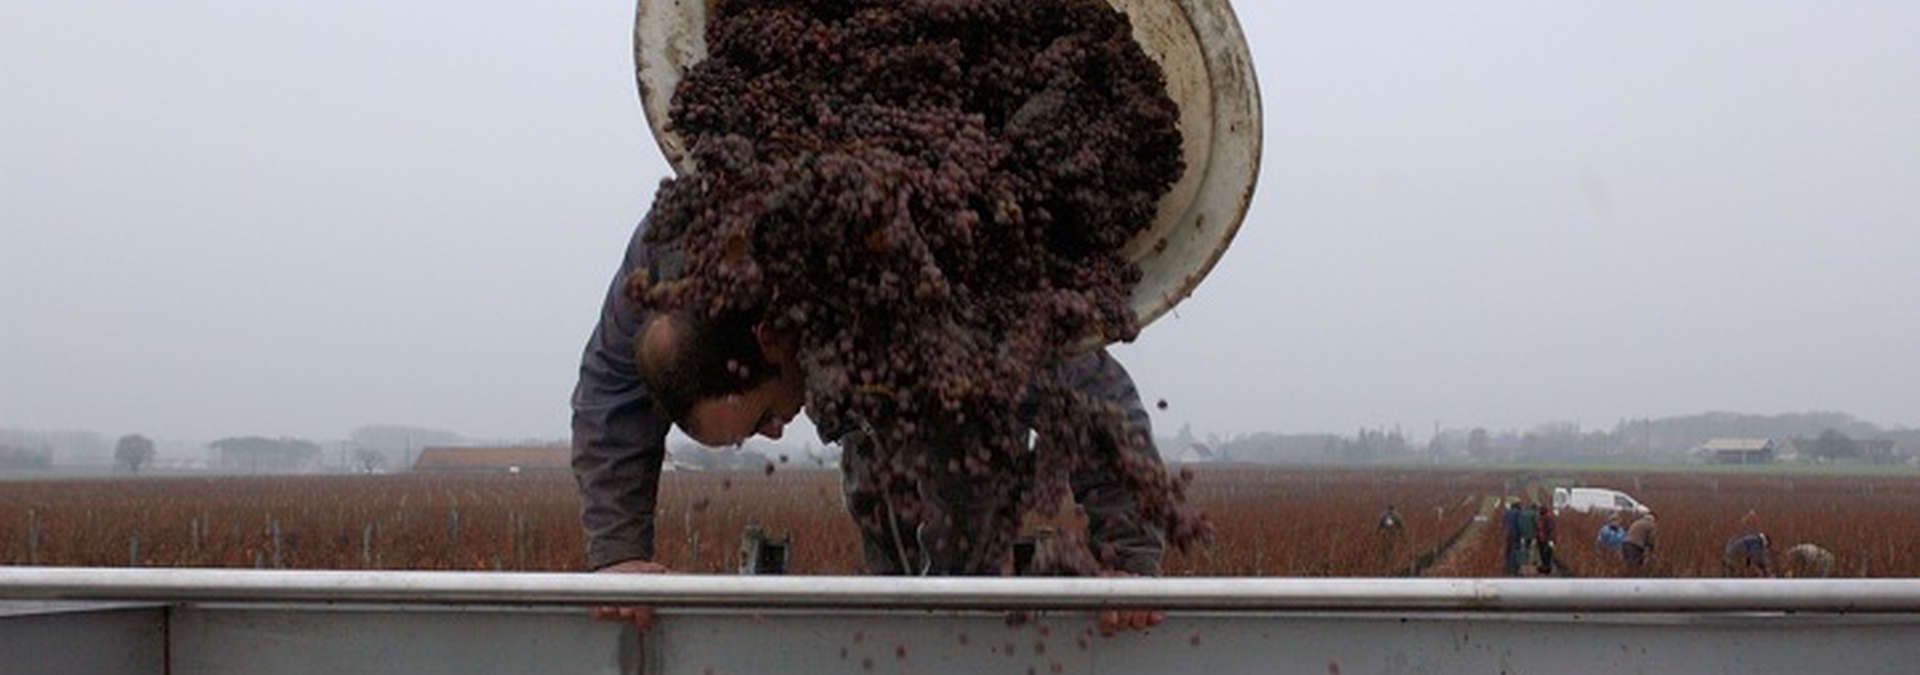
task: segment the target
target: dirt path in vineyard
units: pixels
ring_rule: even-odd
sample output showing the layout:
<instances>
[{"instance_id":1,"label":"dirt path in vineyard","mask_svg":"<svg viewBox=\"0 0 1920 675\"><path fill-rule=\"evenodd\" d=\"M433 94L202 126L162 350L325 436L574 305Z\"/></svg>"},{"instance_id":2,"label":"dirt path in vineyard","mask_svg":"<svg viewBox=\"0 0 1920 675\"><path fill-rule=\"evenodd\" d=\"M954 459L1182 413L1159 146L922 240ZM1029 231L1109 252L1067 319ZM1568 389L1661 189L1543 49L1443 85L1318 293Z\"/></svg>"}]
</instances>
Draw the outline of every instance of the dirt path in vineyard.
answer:
<instances>
[{"instance_id":1,"label":"dirt path in vineyard","mask_svg":"<svg viewBox=\"0 0 1920 675\"><path fill-rule=\"evenodd\" d=\"M1489 536L1489 531L1497 528L1496 508L1500 502L1498 497L1490 496L1483 498L1479 510L1458 537L1444 547L1435 555L1431 564L1419 571L1418 576L1440 577L1485 576L1488 571L1474 569L1471 559L1471 551L1482 542L1483 537Z\"/></svg>"}]
</instances>

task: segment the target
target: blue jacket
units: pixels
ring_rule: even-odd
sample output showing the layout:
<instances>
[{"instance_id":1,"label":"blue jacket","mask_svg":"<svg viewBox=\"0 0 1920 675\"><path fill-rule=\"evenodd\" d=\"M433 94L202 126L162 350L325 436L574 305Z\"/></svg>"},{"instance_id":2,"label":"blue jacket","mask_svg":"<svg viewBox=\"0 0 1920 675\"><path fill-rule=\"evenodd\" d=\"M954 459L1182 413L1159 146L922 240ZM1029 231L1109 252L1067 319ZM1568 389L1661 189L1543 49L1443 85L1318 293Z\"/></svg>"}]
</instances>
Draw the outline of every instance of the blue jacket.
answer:
<instances>
[{"instance_id":1,"label":"blue jacket","mask_svg":"<svg viewBox=\"0 0 1920 675\"><path fill-rule=\"evenodd\" d=\"M1624 527L1614 523L1609 523L1604 525L1599 529L1596 542L1600 547L1608 549L1619 549L1626 538L1626 531Z\"/></svg>"}]
</instances>

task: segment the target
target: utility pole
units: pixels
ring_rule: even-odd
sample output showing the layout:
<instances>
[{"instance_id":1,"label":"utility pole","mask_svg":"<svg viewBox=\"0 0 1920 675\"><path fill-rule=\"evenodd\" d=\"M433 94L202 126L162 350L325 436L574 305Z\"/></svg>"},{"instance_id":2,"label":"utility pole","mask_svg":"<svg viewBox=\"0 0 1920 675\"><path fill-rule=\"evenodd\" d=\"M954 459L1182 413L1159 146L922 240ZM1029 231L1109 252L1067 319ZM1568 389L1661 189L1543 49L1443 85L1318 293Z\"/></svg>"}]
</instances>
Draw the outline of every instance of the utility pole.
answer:
<instances>
[{"instance_id":1,"label":"utility pole","mask_svg":"<svg viewBox=\"0 0 1920 675\"><path fill-rule=\"evenodd\" d=\"M1437 464L1441 453L1441 421L1437 419L1433 422L1433 431L1430 439L1429 446L1430 450L1429 454L1430 464Z\"/></svg>"}]
</instances>

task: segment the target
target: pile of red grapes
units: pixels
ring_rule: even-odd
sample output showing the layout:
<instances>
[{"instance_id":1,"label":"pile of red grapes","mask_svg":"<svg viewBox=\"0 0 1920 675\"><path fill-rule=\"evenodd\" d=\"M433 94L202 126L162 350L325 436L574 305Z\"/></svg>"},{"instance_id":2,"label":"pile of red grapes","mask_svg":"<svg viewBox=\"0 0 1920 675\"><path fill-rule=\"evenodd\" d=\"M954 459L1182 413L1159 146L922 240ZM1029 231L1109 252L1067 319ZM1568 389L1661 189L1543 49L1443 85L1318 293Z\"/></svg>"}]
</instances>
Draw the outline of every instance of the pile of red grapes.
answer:
<instances>
[{"instance_id":1,"label":"pile of red grapes","mask_svg":"<svg viewBox=\"0 0 1920 675\"><path fill-rule=\"evenodd\" d=\"M1003 556L1024 512L1049 510L1061 500L1069 471L1096 466L1114 468L1139 496L1144 515L1184 546L1201 528L1162 467L1127 458L1150 440L1125 431L1121 411L1046 377L1047 368L1093 340L1131 340L1139 329L1127 299L1141 272L1120 254L1121 247L1150 224L1159 198L1183 172L1177 116L1159 68L1132 39L1129 20L1100 0L719 0L707 28L708 58L689 70L674 96L670 126L688 141L696 169L664 182L652 207L650 241L679 241L687 256L679 279L634 290L649 308L719 313L752 312L780 334L794 336L806 378L808 414L826 431L863 433L881 460L878 479L903 496L906 518L948 518L904 489L935 473L962 473L986 489L960 528L983 568ZM1017 407L1034 396L1045 400L1036 419L1022 420ZM1054 442L1029 443L1029 428Z\"/></svg>"}]
</instances>

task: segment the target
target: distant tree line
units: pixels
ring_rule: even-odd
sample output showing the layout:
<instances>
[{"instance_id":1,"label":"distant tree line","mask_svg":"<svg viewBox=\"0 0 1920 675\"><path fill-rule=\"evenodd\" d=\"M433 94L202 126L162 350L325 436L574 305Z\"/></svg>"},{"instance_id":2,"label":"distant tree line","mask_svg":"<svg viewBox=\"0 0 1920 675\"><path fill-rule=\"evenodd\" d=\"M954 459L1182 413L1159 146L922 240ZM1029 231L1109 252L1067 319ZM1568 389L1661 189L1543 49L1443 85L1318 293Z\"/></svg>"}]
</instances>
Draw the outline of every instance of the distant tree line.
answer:
<instances>
[{"instance_id":1,"label":"distant tree line","mask_svg":"<svg viewBox=\"0 0 1920 675\"><path fill-rule=\"evenodd\" d=\"M58 463L70 464L104 463L110 459L111 446L103 435L94 432L75 430L41 430L0 428L0 447L11 448L16 454L12 455L19 461L36 462L44 461L47 465Z\"/></svg>"},{"instance_id":2,"label":"distant tree line","mask_svg":"<svg viewBox=\"0 0 1920 675\"><path fill-rule=\"evenodd\" d=\"M19 447L12 445L0 444L0 469L46 469L52 466L53 452L51 448L43 447L35 448Z\"/></svg>"},{"instance_id":3,"label":"distant tree line","mask_svg":"<svg viewBox=\"0 0 1920 675\"><path fill-rule=\"evenodd\" d=\"M1868 439L1856 439L1836 429L1830 428L1811 438L1797 436L1788 440L1798 452L1810 459L1816 461L1862 460L1877 463L1892 463L1898 459L1899 440L1886 438Z\"/></svg>"},{"instance_id":4,"label":"distant tree line","mask_svg":"<svg viewBox=\"0 0 1920 675\"><path fill-rule=\"evenodd\" d=\"M1206 449L1213 458L1223 461L1267 463L1410 461L1615 461L1626 462L1687 460L1689 451L1716 437L1772 438L1816 460L1861 459L1871 461L1894 461L1903 456L1920 455L1920 429L1885 429L1843 413L1819 412L1760 415L1717 412L1664 418L1620 420L1610 428L1586 429L1573 422L1551 422L1524 429L1490 430L1484 427L1440 429L1417 448L1399 428L1363 428L1352 434L1262 432L1197 440L1190 427L1183 427L1175 437L1160 442L1163 455L1177 456L1194 444Z\"/></svg>"},{"instance_id":5,"label":"distant tree line","mask_svg":"<svg viewBox=\"0 0 1920 675\"><path fill-rule=\"evenodd\" d=\"M296 438L270 438L258 436L243 436L220 439L207 444L211 451L214 468L244 473L278 473L307 471L317 468L323 449L314 442Z\"/></svg>"}]
</instances>

